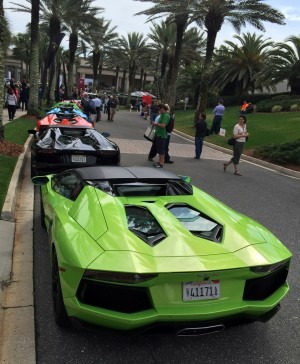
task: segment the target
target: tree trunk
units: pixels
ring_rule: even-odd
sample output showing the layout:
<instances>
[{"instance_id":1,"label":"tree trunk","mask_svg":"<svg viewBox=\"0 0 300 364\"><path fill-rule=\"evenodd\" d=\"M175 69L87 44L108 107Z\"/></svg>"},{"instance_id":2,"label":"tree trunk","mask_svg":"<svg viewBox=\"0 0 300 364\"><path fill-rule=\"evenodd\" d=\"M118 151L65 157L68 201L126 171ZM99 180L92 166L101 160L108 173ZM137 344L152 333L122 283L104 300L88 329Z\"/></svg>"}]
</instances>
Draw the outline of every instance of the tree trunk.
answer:
<instances>
[{"instance_id":1,"label":"tree trunk","mask_svg":"<svg viewBox=\"0 0 300 364\"><path fill-rule=\"evenodd\" d=\"M176 23L177 27L176 36L176 44L174 57L174 61L170 83L168 89L167 98L166 100L169 105L171 109L174 109L176 98L177 81L180 63L181 62L181 58L183 39L184 33L187 25L188 17L187 15L179 15L181 16L176 16Z\"/></svg>"},{"instance_id":2,"label":"tree trunk","mask_svg":"<svg viewBox=\"0 0 300 364\"><path fill-rule=\"evenodd\" d=\"M115 75L116 79L116 93L120 92L119 91L119 70L120 68L118 64L116 67L116 77Z\"/></svg>"},{"instance_id":3,"label":"tree trunk","mask_svg":"<svg viewBox=\"0 0 300 364\"><path fill-rule=\"evenodd\" d=\"M140 79L140 90L143 91L143 80L144 68L141 68Z\"/></svg>"},{"instance_id":4,"label":"tree trunk","mask_svg":"<svg viewBox=\"0 0 300 364\"><path fill-rule=\"evenodd\" d=\"M98 72L97 85L98 90L102 89L101 88L101 77L103 68L103 64L102 59L99 64Z\"/></svg>"},{"instance_id":5,"label":"tree trunk","mask_svg":"<svg viewBox=\"0 0 300 364\"><path fill-rule=\"evenodd\" d=\"M39 115L38 104L39 72L39 14L40 0L31 0L32 7L31 14L31 42L30 65L30 90L28 108L28 114L33 115Z\"/></svg>"},{"instance_id":6,"label":"tree trunk","mask_svg":"<svg viewBox=\"0 0 300 364\"><path fill-rule=\"evenodd\" d=\"M3 4L3 0L0 0L0 79L3 80L4 76L4 58L5 60L4 53L4 46L3 42L4 38L4 15ZM3 118L4 90L4 86L3 88L1 84L0 91L0 141L1 143L4 139L4 131Z\"/></svg>"},{"instance_id":7,"label":"tree trunk","mask_svg":"<svg viewBox=\"0 0 300 364\"><path fill-rule=\"evenodd\" d=\"M195 115L195 119L199 118L199 112L205 112L206 108L209 90L211 73L211 65L215 44L217 32L208 29L207 34L207 39L206 54L204 66L204 70L201 76L200 83L200 91L198 99L197 107Z\"/></svg>"},{"instance_id":8,"label":"tree trunk","mask_svg":"<svg viewBox=\"0 0 300 364\"><path fill-rule=\"evenodd\" d=\"M127 70L125 69L123 69L123 73L121 87L121 91L124 93L126 93L125 87L126 79ZM131 98L131 95L130 96Z\"/></svg>"},{"instance_id":9,"label":"tree trunk","mask_svg":"<svg viewBox=\"0 0 300 364\"><path fill-rule=\"evenodd\" d=\"M75 58L75 54L77 49L78 43L78 37L77 33L72 33L70 34L69 43L69 55L68 74L68 78L67 95L64 95L67 97L72 94L73 78L74 68Z\"/></svg>"},{"instance_id":10,"label":"tree trunk","mask_svg":"<svg viewBox=\"0 0 300 364\"><path fill-rule=\"evenodd\" d=\"M101 56L100 51L93 50L92 56L93 74L93 89L95 92L96 85L97 83L97 88L99 91L98 78L98 70L100 62L100 58Z\"/></svg>"}]
</instances>

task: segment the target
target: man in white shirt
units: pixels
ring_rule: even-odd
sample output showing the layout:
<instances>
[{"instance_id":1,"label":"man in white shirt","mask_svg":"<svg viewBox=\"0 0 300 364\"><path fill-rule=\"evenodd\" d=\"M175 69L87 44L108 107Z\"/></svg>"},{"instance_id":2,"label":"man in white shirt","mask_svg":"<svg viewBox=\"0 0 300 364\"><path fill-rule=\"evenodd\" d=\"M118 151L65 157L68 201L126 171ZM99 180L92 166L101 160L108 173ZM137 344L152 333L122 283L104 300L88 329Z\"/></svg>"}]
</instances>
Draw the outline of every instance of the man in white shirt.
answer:
<instances>
[{"instance_id":1,"label":"man in white shirt","mask_svg":"<svg viewBox=\"0 0 300 364\"><path fill-rule=\"evenodd\" d=\"M101 99L97 96L93 99L96 110L96 122L101 121L101 109L102 103Z\"/></svg>"}]
</instances>

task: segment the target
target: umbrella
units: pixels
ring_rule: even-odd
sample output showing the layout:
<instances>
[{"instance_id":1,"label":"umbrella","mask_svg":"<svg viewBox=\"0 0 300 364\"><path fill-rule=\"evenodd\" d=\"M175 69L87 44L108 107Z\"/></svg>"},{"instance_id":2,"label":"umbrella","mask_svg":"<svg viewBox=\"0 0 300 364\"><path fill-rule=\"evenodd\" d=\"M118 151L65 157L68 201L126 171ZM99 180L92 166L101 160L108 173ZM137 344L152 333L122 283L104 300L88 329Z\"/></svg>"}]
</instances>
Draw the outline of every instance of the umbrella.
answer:
<instances>
[{"instance_id":1,"label":"umbrella","mask_svg":"<svg viewBox=\"0 0 300 364\"><path fill-rule=\"evenodd\" d=\"M131 94L132 97L136 97L141 98L144 96L151 96L151 97L156 99L157 98L153 95L147 92L137 91L133 92Z\"/></svg>"}]
</instances>

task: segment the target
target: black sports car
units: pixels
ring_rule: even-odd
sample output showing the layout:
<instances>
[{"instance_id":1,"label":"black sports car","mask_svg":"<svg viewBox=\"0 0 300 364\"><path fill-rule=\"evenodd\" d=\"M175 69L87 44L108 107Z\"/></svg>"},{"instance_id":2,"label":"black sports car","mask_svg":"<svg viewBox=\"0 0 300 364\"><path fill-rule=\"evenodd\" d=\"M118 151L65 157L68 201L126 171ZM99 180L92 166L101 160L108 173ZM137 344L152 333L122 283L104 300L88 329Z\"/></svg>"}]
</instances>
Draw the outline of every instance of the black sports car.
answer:
<instances>
[{"instance_id":1,"label":"black sports car","mask_svg":"<svg viewBox=\"0 0 300 364\"><path fill-rule=\"evenodd\" d=\"M118 146L94 129L90 128L71 126L50 127L43 130L39 133L34 130L27 131L35 135L31 148L31 177L38 175L51 174L65 169L90 166L99 165L119 165L120 161L120 151Z\"/></svg>"}]
</instances>

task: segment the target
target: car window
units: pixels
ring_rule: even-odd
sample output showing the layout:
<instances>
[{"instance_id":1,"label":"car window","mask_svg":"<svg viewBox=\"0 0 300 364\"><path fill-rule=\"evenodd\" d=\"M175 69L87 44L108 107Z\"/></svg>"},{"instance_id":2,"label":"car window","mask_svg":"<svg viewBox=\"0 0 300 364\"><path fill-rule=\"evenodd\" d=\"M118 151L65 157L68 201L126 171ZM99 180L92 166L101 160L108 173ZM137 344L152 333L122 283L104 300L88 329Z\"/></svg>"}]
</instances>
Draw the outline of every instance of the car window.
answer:
<instances>
[{"instance_id":1,"label":"car window","mask_svg":"<svg viewBox=\"0 0 300 364\"><path fill-rule=\"evenodd\" d=\"M52 189L59 194L69 199L74 200L75 200L81 191L84 186L81 179L76 175L73 173L64 173L66 174L59 175L54 177L52 181Z\"/></svg>"},{"instance_id":2,"label":"car window","mask_svg":"<svg viewBox=\"0 0 300 364\"><path fill-rule=\"evenodd\" d=\"M128 229L149 245L154 246L166 237L164 232L157 221L151 213L144 207L134 206L129 205L125 207L127 220Z\"/></svg>"},{"instance_id":3,"label":"car window","mask_svg":"<svg viewBox=\"0 0 300 364\"><path fill-rule=\"evenodd\" d=\"M200 237L217 242L221 242L223 227L215 221L199 211L187 205L183 204L179 205L171 204L172 205L166 206L171 213L183 224L186 229L187 229L193 234Z\"/></svg>"}]
</instances>

